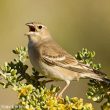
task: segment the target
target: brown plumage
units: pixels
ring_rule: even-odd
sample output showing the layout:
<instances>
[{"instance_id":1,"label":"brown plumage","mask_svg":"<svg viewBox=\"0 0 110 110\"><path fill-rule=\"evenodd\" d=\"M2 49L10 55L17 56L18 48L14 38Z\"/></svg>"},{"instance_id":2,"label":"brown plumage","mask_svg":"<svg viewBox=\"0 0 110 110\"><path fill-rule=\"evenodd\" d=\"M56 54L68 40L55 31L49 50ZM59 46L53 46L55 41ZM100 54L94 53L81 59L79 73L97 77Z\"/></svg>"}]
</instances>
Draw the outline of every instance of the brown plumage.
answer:
<instances>
[{"instance_id":1,"label":"brown plumage","mask_svg":"<svg viewBox=\"0 0 110 110\"><path fill-rule=\"evenodd\" d=\"M28 47L29 57L31 62L35 69L36 69L41 73L47 77L56 80L62 80L66 82L66 85L60 93L59 95L60 97L69 85L71 80L79 80L79 78L90 78L95 79L101 81L103 81L103 79L100 75L95 73L96 71L98 74L98 71L92 69L86 65L78 62L75 57L74 57L67 52L58 45L52 38L46 26L43 25L38 23L32 22L31 23L27 23L27 24L29 27L29 31L26 35L28 36L29 40Z\"/></svg>"}]
</instances>

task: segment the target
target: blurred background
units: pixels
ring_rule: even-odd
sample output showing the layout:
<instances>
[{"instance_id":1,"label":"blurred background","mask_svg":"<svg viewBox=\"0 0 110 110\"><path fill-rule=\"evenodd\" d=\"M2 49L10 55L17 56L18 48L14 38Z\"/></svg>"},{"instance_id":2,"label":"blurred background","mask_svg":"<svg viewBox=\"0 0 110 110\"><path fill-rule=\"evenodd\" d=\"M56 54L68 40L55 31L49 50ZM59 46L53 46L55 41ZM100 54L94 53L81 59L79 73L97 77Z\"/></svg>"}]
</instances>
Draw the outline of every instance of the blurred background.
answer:
<instances>
[{"instance_id":1,"label":"blurred background","mask_svg":"<svg viewBox=\"0 0 110 110\"><path fill-rule=\"evenodd\" d=\"M110 67L109 69L110 61L110 4L109 6L110 2L109 0L104 1L104 0L70 0L0 0L0 65L4 64L5 61L10 61L15 57L12 53L11 50L18 46L27 46L28 39L27 38L27 37L23 35L28 31L28 29L25 25L25 23L34 21L39 22L40 22L46 25L50 31L51 34L58 43L70 53L74 55L75 53L83 48L88 48L89 50L93 50L97 53L96 54L95 62L99 63L100 62L101 63L103 68L102 68L108 75L110 77L109 72L110 74ZM87 87L87 80L81 80L78 82L73 81L68 89L65 93L64 95L68 95L72 97L75 96L84 98L86 102L87 101L85 95ZM8 105L12 105L16 103L17 101L17 94L10 89L6 89L4 90L0 89L0 107L5 110L9 109L10 108L5 108L2 106ZM64 82L58 82L54 84L62 87L64 86ZM96 109L97 110L99 105L98 104L94 104ZM30 62L29 65L31 65Z\"/></svg>"}]
</instances>

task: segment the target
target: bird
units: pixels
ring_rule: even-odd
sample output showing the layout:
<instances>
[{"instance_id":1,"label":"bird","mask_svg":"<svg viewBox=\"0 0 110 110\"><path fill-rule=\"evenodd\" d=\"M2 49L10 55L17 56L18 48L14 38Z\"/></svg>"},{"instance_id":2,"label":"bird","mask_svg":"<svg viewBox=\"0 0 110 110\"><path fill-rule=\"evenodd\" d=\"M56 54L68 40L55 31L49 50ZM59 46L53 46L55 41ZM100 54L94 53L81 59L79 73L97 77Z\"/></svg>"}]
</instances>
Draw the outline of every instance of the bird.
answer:
<instances>
[{"instance_id":1,"label":"bird","mask_svg":"<svg viewBox=\"0 0 110 110\"><path fill-rule=\"evenodd\" d=\"M80 81L78 80L81 78L89 78L94 79L100 81L105 81L106 79L104 78L96 72L90 67L85 64L79 62L75 57L70 54L59 45L52 37L46 26L40 23L34 22L30 22L25 24L29 27L29 32L26 33L26 36L27 34L29 40L28 41L28 52L30 61L34 68L43 75L48 78L53 79L51 80L56 80L65 81L66 83L64 87L59 94L58 97L61 97L64 92L68 87L69 86L71 81L74 80Z\"/></svg>"}]
</instances>

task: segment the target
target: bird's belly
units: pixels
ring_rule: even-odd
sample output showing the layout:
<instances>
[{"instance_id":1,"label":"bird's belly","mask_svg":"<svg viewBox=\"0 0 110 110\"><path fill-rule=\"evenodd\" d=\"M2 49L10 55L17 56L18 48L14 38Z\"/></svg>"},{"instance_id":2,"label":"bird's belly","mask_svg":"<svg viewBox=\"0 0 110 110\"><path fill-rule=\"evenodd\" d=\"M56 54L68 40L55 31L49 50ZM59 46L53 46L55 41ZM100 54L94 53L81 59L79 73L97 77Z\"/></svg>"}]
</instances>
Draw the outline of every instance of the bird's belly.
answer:
<instances>
[{"instance_id":1,"label":"bird's belly","mask_svg":"<svg viewBox=\"0 0 110 110\"><path fill-rule=\"evenodd\" d=\"M76 80L80 77L79 76L78 74L73 72L73 71L68 70L57 66L50 66L43 63L41 64L42 74L44 75L48 77L48 78L60 80Z\"/></svg>"}]
</instances>

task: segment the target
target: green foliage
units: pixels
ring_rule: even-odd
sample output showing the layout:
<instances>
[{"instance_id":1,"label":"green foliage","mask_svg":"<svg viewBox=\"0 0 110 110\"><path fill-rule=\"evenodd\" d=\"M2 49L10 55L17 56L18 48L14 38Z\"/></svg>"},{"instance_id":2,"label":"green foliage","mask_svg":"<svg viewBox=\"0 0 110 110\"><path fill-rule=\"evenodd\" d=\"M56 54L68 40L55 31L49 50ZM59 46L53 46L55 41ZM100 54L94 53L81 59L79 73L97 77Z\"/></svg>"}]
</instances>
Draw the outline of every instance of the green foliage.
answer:
<instances>
[{"instance_id":1,"label":"green foliage","mask_svg":"<svg viewBox=\"0 0 110 110\"><path fill-rule=\"evenodd\" d=\"M95 64L93 61L95 56L95 52L93 51L89 51L85 48L84 47L81 51L77 52L77 54L75 56L79 61L86 64L86 65L91 67L96 70L100 70L101 68L101 64L99 63L100 64Z\"/></svg>"},{"instance_id":2,"label":"green foliage","mask_svg":"<svg viewBox=\"0 0 110 110\"><path fill-rule=\"evenodd\" d=\"M67 96L64 98L59 98L56 96L58 91L59 91L59 87L56 87L52 85L49 90L46 88L46 84L52 80L48 80L43 76L42 76L36 71L32 67L32 74L27 73L28 67L25 63L28 58L27 53L27 49L22 47L20 47L13 50L13 53L17 55L18 57L12 61L8 63L7 62L2 66L0 68L0 85L4 88L8 88L10 85L14 91L18 93L18 97L19 101L12 109L13 110L93 110L92 104L88 103L85 103L84 105L83 99L79 99L76 97L70 98Z\"/></svg>"},{"instance_id":3,"label":"green foliage","mask_svg":"<svg viewBox=\"0 0 110 110\"><path fill-rule=\"evenodd\" d=\"M87 93L87 97L90 99L91 99L96 102L101 102L103 99L105 102L104 98L105 100L106 98L106 102L102 105L102 110L110 110L110 83L105 82L101 82L96 80L91 79L88 84L89 85ZM86 65L91 67L92 69L93 67L94 72L98 73L98 72L106 78L106 74L103 73L98 70L101 70L101 64L95 64L93 61L93 60L95 56L95 52L93 51L88 51L88 50L83 48L81 52L80 50L76 55L76 58L80 61L86 64Z\"/></svg>"}]
</instances>

